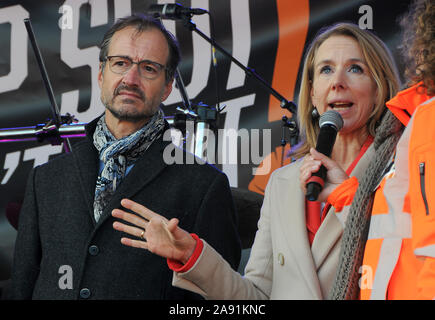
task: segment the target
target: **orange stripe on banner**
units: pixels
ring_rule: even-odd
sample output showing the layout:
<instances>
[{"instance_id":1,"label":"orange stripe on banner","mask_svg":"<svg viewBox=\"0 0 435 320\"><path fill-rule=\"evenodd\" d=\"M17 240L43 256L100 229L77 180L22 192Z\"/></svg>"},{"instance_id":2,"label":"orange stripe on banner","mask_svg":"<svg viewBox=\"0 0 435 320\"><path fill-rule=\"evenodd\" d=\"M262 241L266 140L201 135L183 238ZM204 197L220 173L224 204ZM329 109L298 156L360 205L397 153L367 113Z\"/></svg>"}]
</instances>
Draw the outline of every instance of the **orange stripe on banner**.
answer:
<instances>
[{"instance_id":1,"label":"orange stripe on banner","mask_svg":"<svg viewBox=\"0 0 435 320\"><path fill-rule=\"evenodd\" d=\"M288 100L292 101L294 96L294 91L298 72L306 39L309 22L309 0L294 1L286 0L276 0L278 17L279 31L279 35L278 46L272 82L272 87ZM290 112L281 108L280 103L276 97L270 95L268 119L269 122L280 120L284 114L290 117Z\"/></svg>"}]
</instances>

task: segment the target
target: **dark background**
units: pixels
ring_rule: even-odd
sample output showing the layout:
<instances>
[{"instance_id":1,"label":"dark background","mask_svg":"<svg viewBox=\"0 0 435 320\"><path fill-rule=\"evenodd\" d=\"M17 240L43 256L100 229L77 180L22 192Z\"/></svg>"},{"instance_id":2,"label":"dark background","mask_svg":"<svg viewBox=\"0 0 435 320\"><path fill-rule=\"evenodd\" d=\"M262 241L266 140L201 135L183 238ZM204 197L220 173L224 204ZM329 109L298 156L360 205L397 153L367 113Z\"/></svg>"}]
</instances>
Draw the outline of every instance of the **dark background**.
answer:
<instances>
[{"instance_id":1,"label":"dark background","mask_svg":"<svg viewBox=\"0 0 435 320\"><path fill-rule=\"evenodd\" d=\"M102 106L91 105L91 74L89 66L71 68L61 59L60 52L62 31L57 24L62 15L58 10L66 1L54 0L35 1L31 0L23 1L0 1L0 11L8 7L19 5L28 12L55 93L57 104L61 105L61 94L73 90L79 90L79 107L76 116L90 108L95 108L95 114L103 112ZM401 0L396 1L312 0L309 4L309 22L306 42L307 44L321 27L340 21L346 21L358 24L361 15L357 10L363 5L369 5L373 10L373 31L384 40L394 55L400 71L403 75L403 66L398 50L401 36L397 18L408 9L409 1ZM35 161L24 160L25 151L45 144L35 142L10 142L0 144L0 208L0 287L10 276L12 255L16 232L7 220L5 208L12 203L20 203L23 197L27 176ZM242 108L238 128L272 129L272 148L279 145L281 137L281 121L268 121L270 94L254 79L246 78L244 85L227 91L226 86L231 62L218 51L217 56L218 63L217 82L212 69L205 87L197 96L190 97L193 103L203 102L212 105L216 103L216 84L219 88L220 102L227 101L255 93L255 105ZM31 126L42 123L51 116L49 102L31 46L27 44L28 71L27 76L19 88L11 91L6 91L0 87L0 128ZM279 26L276 0L249 0L250 31L251 35L248 66L255 69L267 83L272 83L275 61L279 39ZM205 1L213 19L213 36L222 47L231 52L233 44L232 33L231 0ZM81 50L98 45L104 33L114 21L114 0L107 0L108 15L107 24L95 27L90 27L91 7L88 3L81 6L78 45ZM180 42L183 58L180 69L185 85L188 86L192 79L193 51L192 33L179 22L176 22L176 35ZM0 51L0 77L7 76L11 70L11 23L0 23L0 36L2 47ZM237 182L233 186L245 190L253 177L252 172L253 164L238 164ZM2 182L8 171L5 161L7 155L19 151L19 163L6 183ZM145 12L149 5L158 1L134 0L125 0L131 3L132 12ZM181 101L165 106L165 114L169 116L174 114L176 106L181 106ZM289 74L289 77L297 77L293 100L297 101L300 67L298 74ZM178 0L181 5L202 7L199 2ZM222 114L218 127L223 127L226 114ZM199 54L209 55L210 51Z\"/></svg>"}]
</instances>

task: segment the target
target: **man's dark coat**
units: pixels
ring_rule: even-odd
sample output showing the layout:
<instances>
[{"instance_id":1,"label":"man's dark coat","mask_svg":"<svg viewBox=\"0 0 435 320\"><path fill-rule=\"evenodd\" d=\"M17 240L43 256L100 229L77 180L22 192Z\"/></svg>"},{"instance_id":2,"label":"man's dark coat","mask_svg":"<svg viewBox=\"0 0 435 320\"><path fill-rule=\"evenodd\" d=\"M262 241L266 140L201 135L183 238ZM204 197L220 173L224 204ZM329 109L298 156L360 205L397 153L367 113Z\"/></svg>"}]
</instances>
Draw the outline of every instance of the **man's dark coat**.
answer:
<instances>
[{"instance_id":1,"label":"man's dark coat","mask_svg":"<svg viewBox=\"0 0 435 320\"><path fill-rule=\"evenodd\" d=\"M93 217L93 202L99 162L98 155L91 138L96 125L95 120L87 126L87 138L74 145L72 153L62 155L47 163L34 169L29 176L24 203L20 214L18 235L16 242L12 280L11 298L22 299L198 299L197 295L171 286L172 272L168 267L166 260L145 250L125 246L120 243L121 237L130 235L114 230L112 226L115 219L110 215L113 208L121 208L120 201L124 198L129 198L168 218L177 217L180 221L180 227L201 237L214 247L236 270L240 257L240 241L237 233L235 209L226 175L208 164L165 164L162 153L169 143L161 138L155 141L134 166L119 186L113 198L105 209L97 224ZM72 288L68 284L72 274Z\"/></svg>"}]
</instances>

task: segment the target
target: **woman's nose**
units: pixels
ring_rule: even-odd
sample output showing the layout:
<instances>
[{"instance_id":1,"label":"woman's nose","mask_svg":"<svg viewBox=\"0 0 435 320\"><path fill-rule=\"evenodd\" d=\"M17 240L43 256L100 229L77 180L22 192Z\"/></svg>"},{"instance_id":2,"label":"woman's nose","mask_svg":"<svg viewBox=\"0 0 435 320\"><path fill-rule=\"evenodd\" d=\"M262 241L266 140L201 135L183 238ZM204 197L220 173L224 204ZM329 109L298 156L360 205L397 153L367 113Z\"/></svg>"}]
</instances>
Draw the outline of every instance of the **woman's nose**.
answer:
<instances>
[{"instance_id":1,"label":"woman's nose","mask_svg":"<svg viewBox=\"0 0 435 320\"><path fill-rule=\"evenodd\" d=\"M332 81L332 89L334 90L338 90L343 89L347 87L345 74L341 71L337 71L334 75L331 81Z\"/></svg>"}]
</instances>

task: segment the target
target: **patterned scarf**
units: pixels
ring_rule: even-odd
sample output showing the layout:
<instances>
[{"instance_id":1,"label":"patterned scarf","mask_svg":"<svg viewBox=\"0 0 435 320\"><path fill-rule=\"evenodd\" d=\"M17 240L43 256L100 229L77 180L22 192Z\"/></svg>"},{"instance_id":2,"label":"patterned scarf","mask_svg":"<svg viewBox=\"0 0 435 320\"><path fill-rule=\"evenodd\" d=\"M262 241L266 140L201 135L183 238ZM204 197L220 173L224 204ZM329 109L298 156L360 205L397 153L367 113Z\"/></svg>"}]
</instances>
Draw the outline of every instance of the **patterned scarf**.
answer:
<instances>
[{"instance_id":1,"label":"patterned scarf","mask_svg":"<svg viewBox=\"0 0 435 320\"><path fill-rule=\"evenodd\" d=\"M163 129L165 124L163 111L159 109L144 127L130 135L118 140L112 135L106 125L105 116L102 116L98 122L93 136L94 144L99 153L99 158L104 164L104 168L97 178L96 185L94 203L94 217L97 223L105 207L109 202L121 182L125 176L127 167L133 164L139 158L140 158L153 142L162 135Z\"/></svg>"}]
</instances>

